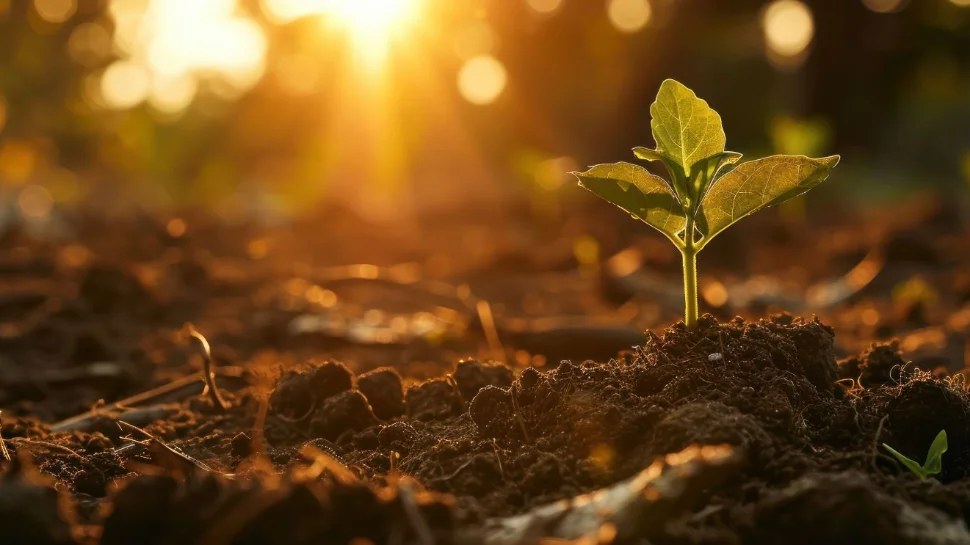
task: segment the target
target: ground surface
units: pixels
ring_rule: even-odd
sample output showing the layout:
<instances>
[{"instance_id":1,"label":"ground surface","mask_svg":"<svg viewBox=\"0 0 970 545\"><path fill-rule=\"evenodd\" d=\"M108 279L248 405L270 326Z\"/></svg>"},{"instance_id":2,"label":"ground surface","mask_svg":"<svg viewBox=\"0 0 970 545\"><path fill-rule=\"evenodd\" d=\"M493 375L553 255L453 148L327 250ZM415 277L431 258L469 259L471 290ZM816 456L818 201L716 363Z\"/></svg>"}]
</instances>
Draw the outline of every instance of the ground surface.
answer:
<instances>
[{"instance_id":1,"label":"ground surface","mask_svg":"<svg viewBox=\"0 0 970 545\"><path fill-rule=\"evenodd\" d=\"M9 543L357 543L503 542L489 530L499 520L635 478L657 460L695 445L726 445L731 464L707 463L703 479L674 471L674 492L642 494L647 526L614 521L596 535L602 541L666 543L970 543L965 523L970 515L970 402L962 376L970 321L970 281L964 211L950 205L920 203L811 231L771 216L721 240L701 256L703 308L712 311L694 331L674 323L681 306L677 256L647 230L623 229L610 209L542 228L470 215L432 218L409 231L367 227L349 214L331 210L319 220L277 231L256 226L215 226L187 214L188 231L174 238L162 222L143 218L101 223L88 216L64 219L72 236L8 228L0 245L0 429L11 458L0 481L0 527ZM950 440L938 480L919 481L884 452L883 441L918 461L941 428ZM203 351L184 334L189 321L208 339L225 410L202 386ZM592 251L584 233L601 241ZM549 527L544 534L575 537Z\"/></svg>"}]
</instances>

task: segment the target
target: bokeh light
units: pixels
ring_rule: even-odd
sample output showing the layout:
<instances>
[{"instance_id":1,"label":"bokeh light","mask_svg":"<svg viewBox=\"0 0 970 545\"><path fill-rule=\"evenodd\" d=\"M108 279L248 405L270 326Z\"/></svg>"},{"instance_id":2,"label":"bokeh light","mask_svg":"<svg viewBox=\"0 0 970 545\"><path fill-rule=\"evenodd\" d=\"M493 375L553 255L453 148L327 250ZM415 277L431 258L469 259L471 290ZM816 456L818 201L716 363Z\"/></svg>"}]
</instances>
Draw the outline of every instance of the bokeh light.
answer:
<instances>
[{"instance_id":1,"label":"bokeh light","mask_svg":"<svg viewBox=\"0 0 970 545\"><path fill-rule=\"evenodd\" d=\"M491 53L495 48L497 40L494 30L485 22L480 20L476 20L471 22L457 31L453 40L455 54L462 59L468 59L479 55Z\"/></svg>"},{"instance_id":2,"label":"bokeh light","mask_svg":"<svg viewBox=\"0 0 970 545\"><path fill-rule=\"evenodd\" d=\"M776 0L766 6L762 14L761 20L767 51L770 59L778 65L796 66L803 61L808 48L814 38L814 20L811 12L807 5L798 0Z\"/></svg>"},{"instance_id":3,"label":"bokeh light","mask_svg":"<svg viewBox=\"0 0 970 545\"><path fill-rule=\"evenodd\" d=\"M35 219L40 219L49 215L53 206L53 199L50 193L46 188L35 184L31 184L24 187L20 192L17 200L19 209L24 216Z\"/></svg>"},{"instance_id":4,"label":"bokeh light","mask_svg":"<svg viewBox=\"0 0 970 545\"><path fill-rule=\"evenodd\" d=\"M152 104L168 109L175 105L186 104L187 90L204 81L214 83L213 90L229 97L252 87L261 77L265 69L266 39L263 31L256 22L240 12L237 0L146 0L116 0L108 7L115 24L114 44L130 64L122 65L138 81L126 85L118 79L102 85L106 103L118 108L131 108L146 99L152 89ZM135 75L135 65L141 65L147 74L145 79ZM110 89L123 91L114 95L115 101L106 91ZM172 97L159 97L163 92L173 92ZM191 79L193 83L184 83L185 78Z\"/></svg>"},{"instance_id":5,"label":"bokeh light","mask_svg":"<svg viewBox=\"0 0 970 545\"><path fill-rule=\"evenodd\" d=\"M483 105L494 102L503 92L507 84L507 74L503 64L491 55L481 55L468 60L459 71L458 80L458 85L461 95L472 104Z\"/></svg>"},{"instance_id":6,"label":"bokeh light","mask_svg":"<svg viewBox=\"0 0 970 545\"><path fill-rule=\"evenodd\" d=\"M73 16L77 9L77 5L76 0L34 0L34 7L38 15L47 22L57 24L65 22Z\"/></svg>"},{"instance_id":7,"label":"bokeh light","mask_svg":"<svg viewBox=\"0 0 970 545\"><path fill-rule=\"evenodd\" d=\"M188 107L197 93L197 80L183 74L175 77L157 77L153 78L148 97L149 104L159 112L171 114L177 114Z\"/></svg>"},{"instance_id":8,"label":"bokeh light","mask_svg":"<svg viewBox=\"0 0 970 545\"><path fill-rule=\"evenodd\" d=\"M614 27L622 32L629 33L634 33L644 28L651 19L652 9L648 0L609 0L607 7L607 13L610 20Z\"/></svg>"},{"instance_id":9,"label":"bokeh light","mask_svg":"<svg viewBox=\"0 0 970 545\"><path fill-rule=\"evenodd\" d=\"M100 96L107 106L114 109L126 109L131 108L139 104L147 98L151 85L150 75L145 67L135 62L121 60L114 63L105 70L101 79Z\"/></svg>"},{"instance_id":10,"label":"bokeh light","mask_svg":"<svg viewBox=\"0 0 970 545\"><path fill-rule=\"evenodd\" d=\"M38 161L37 153L29 143L20 140L8 139L0 142L0 180L17 185L26 181L35 171Z\"/></svg>"},{"instance_id":11,"label":"bokeh light","mask_svg":"<svg viewBox=\"0 0 970 545\"><path fill-rule=\"evenodd\" d=\"M102 24L88 22L78 25L72 32L68 41L68 53L73 60L84 65L93 66L110 56L112 52L112 38L110 32Z\"/></svg>"},{"instance_id":12,"label":"bokeh light","mask_svg":"<svg viewBox=\"0 0 970 545\"><path fill-rule=\"evenodd\" d=\"M174 238L178 238L182 236L186 233L187 229L187 225L183 219L179 218L172 218L166 225L166 231L170 236Z\"/></svg>"},{"instance_id":13,"label":"bokeh light","mask_svg":"<svg viewBox=\"0 0 970 545\"><path fill-rule=\"evenodd\" d=\"M962 7L970 7L970 0L951 0L949 1L955 5Z\"/></svg>"},{"instance_id":14,"label":"bokeh light","mask_svg":"<svg viewBox=\"0 0 970 545\"><path fill-rule=\"evenodd\" d=\"M541 13L553 13L561 7L563 0L526 0L529 7L535 11Z\"/></svg>"},{"instance_id":15,"label":"bokeh light","mask_svg":"<svg viewBox=\"0 0 970 545\"><path fill-rule=\"evenodd\" d=\"M534 175L536 183L542 188L549 191L555 191L572 178L569 172L578 170L579 166L573 158L569 157L558 157L541 161L536 167Z\"/></svg>"},{"instance_id":16,"label":"bokeh light","mask_svg":"<svg viewBox=\"0 0 970 545\"><path fill-rule=\"evenodd\" d=\"M379 68L383 63L393 41L407 31L418 19L423 10L423 0L261 0L262 9L269 19L278 24L285 24L300 18L311 16L318 17L324 28L332 28L345 33L353 44L353 48L360 60L367 63L370 68Z\"/></svg>"},{"instance_id":17,"label":"bokeh light","mask_svg":"<svg viewBox=\"0 0 970 545\"><path fill-rule=\"evenodd\" d=\"M908 0L862 0L862 3L870 10L877 13L894 13L900 11L908 2Z\"/></svg>"},{"instance_id":18,"label":"bokeh light","mask_svg":"<svg viewBox=\"0 0 970 545\"><path fill-rule=\"evenodd\" d=\"M261 6L263 11L271 21L277 24L284 24L305 16L322 13L324 8L324 2L317 0L261 0Z\"/></svg>"}]
</instances>

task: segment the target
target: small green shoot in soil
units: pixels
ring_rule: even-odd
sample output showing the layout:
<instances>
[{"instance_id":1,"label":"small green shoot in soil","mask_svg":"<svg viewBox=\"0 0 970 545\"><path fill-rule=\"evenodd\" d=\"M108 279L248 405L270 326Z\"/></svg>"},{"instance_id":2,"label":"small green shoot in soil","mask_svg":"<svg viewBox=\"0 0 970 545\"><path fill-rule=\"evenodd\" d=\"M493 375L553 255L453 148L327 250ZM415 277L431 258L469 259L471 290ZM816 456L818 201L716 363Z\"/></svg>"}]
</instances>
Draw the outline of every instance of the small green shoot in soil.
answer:
<instances>
[{"instance_id":1,"label":"small green shoot in soil","mask_svg":"<svg viewBox=\"0 0 970 545\"><path fill-rule=\"evenodd\" d=\"M921 479L925 479L931 476L939 474L942 470L942 455L947 451L948 445L946 430L941 430L932 443L928 451L925 462L921 465L915 461L907 457L894 449L884 442L883 447L915 475Z\"/></svg>"},{"instance_id":2,"label":"small green shoot in soil","mask_svg":"<svg viewBox=\"0 0 970 545\"><path fill-rule=\"evenodd\" d=\"M840 158L836 155L817 159L792 155L777 155L738 164L742 154L725 150L726 139L719 114L692 91L677 81L670 79L663 82L651 109L651 128L657 149L633 148L634 155L641 160L662 163L668 174L668 180L655 175L640 165L625 162L596 165L584 172L574 172L581 186L624 210L664 234L682 253L685 290L685 322L690 328L697 324L698 314L696 255L718 234L739 220L755 212L803 194L826 179Z\"/></svg>"}]
</instances>

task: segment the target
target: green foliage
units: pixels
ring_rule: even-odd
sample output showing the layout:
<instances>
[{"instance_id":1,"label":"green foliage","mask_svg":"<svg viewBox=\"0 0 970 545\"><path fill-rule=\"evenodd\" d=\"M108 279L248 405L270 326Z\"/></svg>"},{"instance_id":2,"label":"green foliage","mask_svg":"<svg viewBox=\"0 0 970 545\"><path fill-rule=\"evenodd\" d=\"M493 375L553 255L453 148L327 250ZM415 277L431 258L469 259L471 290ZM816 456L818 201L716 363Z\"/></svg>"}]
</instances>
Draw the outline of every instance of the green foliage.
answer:
<instances>
[{"instance_id":1,"label":"green foliage","mask_svg":"<svg viewBox=\"0 0 970 545\"><path fill-rule=\"evenodd\" d=\"M661 163L669 176L666 180L637 165L623 162L597 165L584 172L574 173L581 186L662 232L684 255L686 322L690 327L697 321L696 255L719 233L742 218L760 210L803 194L824 180L839 160L838 155L817 159L802 156L778 155L739 164L741 154L725 150L726 139L718 113L685 86L669 78L662 84L656 100L651 107L651 127L657 149L637 147L633 150L636 157L642 160Z\"/></svg>"},{"instance_id":2,"label":"green foliage","mask_svg":"<svg viewBox=\"0 0 970 545\"><path fill-rule=\"evenodd\" d=\"M945 430L941 430L936 437L929 448L924 464L920 464L897 451L884 442L883 447L915 475L921 479L925 479L931 476L939 474L942 470L942 455L947 451L948 447L947 435Z\"/></svg>"}]
</instances>

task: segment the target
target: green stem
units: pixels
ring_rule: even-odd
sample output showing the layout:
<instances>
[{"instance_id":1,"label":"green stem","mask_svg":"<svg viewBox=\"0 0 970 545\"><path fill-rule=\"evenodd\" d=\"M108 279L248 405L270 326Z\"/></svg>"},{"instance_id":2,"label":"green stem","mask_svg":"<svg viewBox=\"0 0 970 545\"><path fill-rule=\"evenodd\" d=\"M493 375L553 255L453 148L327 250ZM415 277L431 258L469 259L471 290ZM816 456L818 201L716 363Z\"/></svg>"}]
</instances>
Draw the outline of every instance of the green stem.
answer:
<instances>
[{"instance_id":1,"label":"green stem","mask_svg":"<svg viewBox=\"0 0 970 545\"><path fill-rule=\"evenodd\" d=\"M684 246L681 250L683 261L685 308L685 316L684 320L687 327L692 328L696 326L698 321L698 316L697 263L696 259L699 249L695 247L693 234L694 222L688 218L685 234L685 242Z\"/></svg>"},{"instance_id":2,"label":"green stem","mask_svg":"<svg viewBox=\"0 0 970 545\"><path fill-rule=\"evenodd\" d=\"M692 249L685 249L682 253L683 261L685 296L685 323L688 327L692 328L696 326L698 319L698 301L697 282L696 251Z\"/></svg>"}]
</instances>

